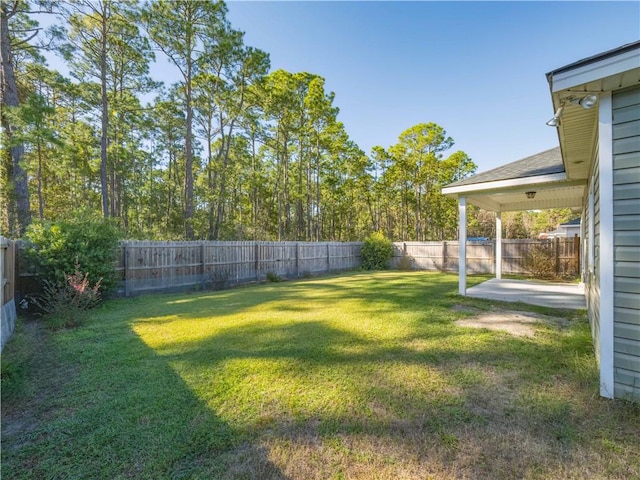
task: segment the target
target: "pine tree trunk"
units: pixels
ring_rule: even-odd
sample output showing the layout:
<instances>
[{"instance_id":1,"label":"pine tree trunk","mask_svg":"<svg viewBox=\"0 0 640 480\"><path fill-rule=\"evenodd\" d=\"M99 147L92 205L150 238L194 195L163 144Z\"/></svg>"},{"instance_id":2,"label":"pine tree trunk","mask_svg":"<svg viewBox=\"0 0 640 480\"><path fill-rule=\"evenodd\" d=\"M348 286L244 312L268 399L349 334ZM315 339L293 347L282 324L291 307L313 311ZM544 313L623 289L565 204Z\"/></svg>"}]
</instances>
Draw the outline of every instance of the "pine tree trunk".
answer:
<instances>
[{"instance_id":1,"label":"pine tree trunk","mask_svg":"<svg viewBox=\"0 0 640 480\"><path fill-rule=\"evenodd\" d=\"M13 195L7 206L11 233L20 237L31 222L30 204L27 175L21 164L24 153L24 145L20 143L11 147L9 153L11 159L9 163L10 168L9 177ZM8 29L8 20L11 13L7 10L10 5L6 2L0 2L0 56L2 67L1 71L2 111L2 125L10 142L15 130L4 114L5 107L19 107L19 101Z\"/></svg>"},{"instance_id":2,"label":"pine tree trunk","mask_svg":"<svg viewBox=\"0 0 640 480\"><path fill-rule=\"evenodd\" d=\"M108 7L105 1L103 5L102 20L100 63L101 95L101 158L100 167L101 189L102 208L103 218L109 218L109 212L108 183L107 164L107 146L108 140L107 136L108 122L107 76L106 53L107 45L107 14L106 10Z\"/></svg>"}]
</instances>

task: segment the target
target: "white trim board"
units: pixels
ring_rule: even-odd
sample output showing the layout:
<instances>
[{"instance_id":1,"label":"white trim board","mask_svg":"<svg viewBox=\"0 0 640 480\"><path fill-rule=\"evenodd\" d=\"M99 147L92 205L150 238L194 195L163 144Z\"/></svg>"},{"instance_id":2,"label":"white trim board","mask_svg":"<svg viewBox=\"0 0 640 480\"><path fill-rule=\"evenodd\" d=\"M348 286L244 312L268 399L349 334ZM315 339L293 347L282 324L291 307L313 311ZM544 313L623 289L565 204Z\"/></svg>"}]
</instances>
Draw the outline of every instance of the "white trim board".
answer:
<instances>
[{"instance_id":1,"label":"white trim board","mask_svg":"<svg viewBox=\"0 0 640 480\"><path fill-rule=\"evenodd\" d=\"M599 281L600 295L599 305L600 313L599 317L600 341L600 392L603 397L614 398L614 256L613 191L613 139L612 116L612 96L610 91L600 95L599 108L599 140L599 195L600 217Z\"/></svg>"}]
</instances>

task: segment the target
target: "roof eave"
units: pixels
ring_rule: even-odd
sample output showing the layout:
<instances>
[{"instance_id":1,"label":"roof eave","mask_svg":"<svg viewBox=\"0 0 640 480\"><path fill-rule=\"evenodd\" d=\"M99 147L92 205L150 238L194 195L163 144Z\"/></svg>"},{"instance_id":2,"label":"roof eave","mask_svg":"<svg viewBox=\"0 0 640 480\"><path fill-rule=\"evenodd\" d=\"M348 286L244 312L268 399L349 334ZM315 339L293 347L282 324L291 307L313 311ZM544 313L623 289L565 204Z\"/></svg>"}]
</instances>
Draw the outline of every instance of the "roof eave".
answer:
<instances>
[{"instance_id":1,"label":"roof eave","mask_svg":"<svg viewBox=\"0 0 640 480\"><path fill-rule=\"evenodd\" d=\"M602 93L640 84L640 40L570 64L552 71L546 74L550 90L554 113L561 106L565 107L557 133L563 162L568 178L586 178L591 170L591 166L595 158L598 115L597 109L585 110L576 105L572 105L571 100L589 93ZM581 130L573 128L579 125Z\"/></svg>"},{"instance_id":2,"label":"roof eave","mask_svg":"<svg viewBox=\"0 0 640 480\"><path fill-rule=\"evenodd\" d=\"M442 188L443 195L451 195L460 196L465 193L484 192L494 190L507 189L552 183L556 183L565 181L566 177L565 173L554 173L556 174L543 175L531 177L525 177L503 180L447 187Z\"/></svg>"}]
</instances>

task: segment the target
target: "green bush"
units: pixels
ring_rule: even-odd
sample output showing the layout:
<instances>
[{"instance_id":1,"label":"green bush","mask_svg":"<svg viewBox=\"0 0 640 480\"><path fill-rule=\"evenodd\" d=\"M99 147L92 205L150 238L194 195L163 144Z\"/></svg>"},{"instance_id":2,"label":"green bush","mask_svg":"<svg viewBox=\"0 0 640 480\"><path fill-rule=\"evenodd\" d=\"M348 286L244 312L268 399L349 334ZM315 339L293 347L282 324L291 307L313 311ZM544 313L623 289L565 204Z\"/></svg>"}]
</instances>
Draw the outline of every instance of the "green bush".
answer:
<instances>
[{"instance_id":1,"label":"green bush","mask_svg":"<svg viewBox=\"0 0 640 480\"><path fill-rule=\"evenodd\" d=\"M76 265L80 265L83 273L88 275L93 282L101 282L102 292L108 292L114 288L116 283L115 262L120 231L112 222L99 218L85 216L74 220L64 220L53 223L49 222L34 223L27 230L25 237L27 241L26 257L31 269L37 276L40 283L44 286L46 281L62 287L66 284L66 276L76 273Z\"/></svg>"},{"instance_id":2,"label":"green bush","mask_svg":"<svg viewBox=\"0 0 640 480\"><path fill-rule=\"evenodd\" d=\"M362 262L362 268L366 270L380 270L387 269L390 261L393 255L393 247L392 242L388 239L380 232L375 232L365 239L361 252Z\"/></svg>"},{"instance_id":3,"label":"green bush","mask_svg":"<svg viewBox=\"0 0 640 480\"><path fill-rule=\"evenodd\" d=\"M267 273L266 271L266 280L269 282L278 283L276 282L281 282L283 279L276 273L272 271L268 271Z\"/></svg>"}]
</instances>

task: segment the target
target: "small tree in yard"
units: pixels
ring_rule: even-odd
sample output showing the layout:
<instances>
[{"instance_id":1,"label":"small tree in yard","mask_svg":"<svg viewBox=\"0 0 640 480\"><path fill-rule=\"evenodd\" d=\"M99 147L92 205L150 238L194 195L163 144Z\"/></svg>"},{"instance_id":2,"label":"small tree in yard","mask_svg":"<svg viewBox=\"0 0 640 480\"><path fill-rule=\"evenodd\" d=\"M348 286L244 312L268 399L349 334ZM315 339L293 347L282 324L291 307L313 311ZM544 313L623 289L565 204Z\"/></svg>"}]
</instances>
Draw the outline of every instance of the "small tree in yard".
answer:
<instances>
[{"instance_id":1,"label":"small tree in yard","mask_svg":"<svg viewBox=\"0 0 640 480\"><path fill-rule=\"evenodd\" d=\"M380 232L375 232L365 239L361 252L362 262L362 268L369 270L382 270L388 268L388 264L393 255L393 247L392 242L388 239Z\"/></svg>"}]
</instances>

